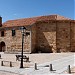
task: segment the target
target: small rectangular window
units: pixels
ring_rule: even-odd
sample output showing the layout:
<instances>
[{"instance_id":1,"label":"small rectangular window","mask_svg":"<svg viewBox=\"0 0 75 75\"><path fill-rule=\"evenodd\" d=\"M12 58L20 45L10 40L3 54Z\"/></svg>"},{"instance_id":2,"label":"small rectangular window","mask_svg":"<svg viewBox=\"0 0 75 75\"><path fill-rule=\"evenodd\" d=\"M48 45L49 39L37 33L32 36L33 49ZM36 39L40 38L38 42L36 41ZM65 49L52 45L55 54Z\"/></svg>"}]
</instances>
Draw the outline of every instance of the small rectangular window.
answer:
<instances>
[{"instance_id":1,"label":"small rectangular window","mask_svg":"<svg viewBox=\"0 0 75 75\"><path fill-rule=\"evenodd\" d=\"M4 35L4 31L1 31L1 37L5 36Z\"/></svg>"},{"instance_id":2,"label":"small rectangular window","mask_svg":"<svg viewBox=\"0 0 75 75\"><path fill-rule=\"evenodd\" d=\"M15 30L12 30L12 36L15 36Z\"/></svg>"}]
</instances>

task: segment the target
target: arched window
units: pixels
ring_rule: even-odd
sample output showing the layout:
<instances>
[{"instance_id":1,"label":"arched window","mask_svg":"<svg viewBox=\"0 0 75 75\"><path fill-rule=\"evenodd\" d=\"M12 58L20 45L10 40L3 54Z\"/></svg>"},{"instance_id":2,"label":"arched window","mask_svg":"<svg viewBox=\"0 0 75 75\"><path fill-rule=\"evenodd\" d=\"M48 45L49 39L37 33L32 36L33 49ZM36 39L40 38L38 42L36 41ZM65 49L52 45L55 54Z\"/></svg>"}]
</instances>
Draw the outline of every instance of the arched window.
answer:
<instances>
[{"instance_id":1,"label":"arched window","mask_svg":"<svg viewBox=\"0 0 75 75\"><path fill-rule=\"evenodd\" d=\"M1 41L3 42L0 42L0 52L4 52L6 48L5 42Z\"/></svg>"}]
</instances>

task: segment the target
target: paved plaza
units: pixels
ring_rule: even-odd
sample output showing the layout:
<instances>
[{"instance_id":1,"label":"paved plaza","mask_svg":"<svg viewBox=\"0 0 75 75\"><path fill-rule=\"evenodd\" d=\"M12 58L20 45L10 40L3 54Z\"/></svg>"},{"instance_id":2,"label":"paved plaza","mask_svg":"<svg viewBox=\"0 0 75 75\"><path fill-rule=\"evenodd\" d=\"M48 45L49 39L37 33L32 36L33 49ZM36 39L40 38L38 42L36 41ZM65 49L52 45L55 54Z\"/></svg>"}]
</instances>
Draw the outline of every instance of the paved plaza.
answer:
<instances>
[{"instance_id":1,"label":"paved plaza","mask_svg":"<svg viewBox=\"0 0 75 75\"><path fill-rule=\"evenodd\" d=\"M75 72L73 67L75 66L75 62L74 64L75 60L75 54L73 53L49 53L43 54L45 53L40 54L42 53L36 54L26 54L24 55L29 56L29 61L31 62L24 62L24 68L22 68L24 69L20 68L20 61L16 61L16 56L15 55L17 54L7 54L1 53L1 57L0 62L1 65L1 61L11 61L12 63L12 67L9 66L9 63L5 63L5 66L1 66L0 64L0 75L68 75L67 70L68 65L70 65L73 71L72 74L74 75ZM52 67L54 71L50 71L49 65L52 64L53 67ZM34 64L37 63L37 70L34 69Z\"/></svg>"}]
</instances>

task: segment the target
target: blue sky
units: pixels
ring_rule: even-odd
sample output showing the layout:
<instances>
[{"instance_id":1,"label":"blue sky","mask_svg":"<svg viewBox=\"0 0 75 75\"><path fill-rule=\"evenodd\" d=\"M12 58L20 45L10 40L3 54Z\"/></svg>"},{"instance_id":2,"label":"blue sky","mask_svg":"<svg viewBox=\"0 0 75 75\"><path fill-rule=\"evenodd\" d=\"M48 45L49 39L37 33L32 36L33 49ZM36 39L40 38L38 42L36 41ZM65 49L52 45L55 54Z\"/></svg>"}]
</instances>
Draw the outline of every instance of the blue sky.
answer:
<instances>
[{"instance_id":1,"label":"blue sky","mask_svg":"<svg viewBox=\"0 0 75 75\"><path fill-rule=\"evenodd\" d=\"M74 13L75 11L74 4L75 0L0 0L0 14L3 18L3 22L4 22L8 20L22 18L32 17L36 16L49 15L54 14L58 14L63 16L68 17L72 19L74 19L75 17Z\"/></svg>"}]
</instances>

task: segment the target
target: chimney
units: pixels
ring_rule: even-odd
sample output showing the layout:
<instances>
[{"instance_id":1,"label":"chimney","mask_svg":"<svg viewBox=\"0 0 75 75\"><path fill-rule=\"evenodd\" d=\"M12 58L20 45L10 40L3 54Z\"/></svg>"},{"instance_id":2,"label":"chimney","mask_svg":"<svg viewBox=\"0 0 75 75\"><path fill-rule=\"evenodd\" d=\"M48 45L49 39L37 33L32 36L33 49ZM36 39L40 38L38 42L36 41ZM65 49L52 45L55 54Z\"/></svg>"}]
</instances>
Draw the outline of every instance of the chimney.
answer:
<instances>
[{"instance_id":1,"label":"chimney","mask_svg":"<svg viewBox=\"0 0 75 75\"><path fill-rule=\"evenodd\" d=\"M0 28L2 25L2 17L0 15Z\"/></svg>"}]
</instances>

